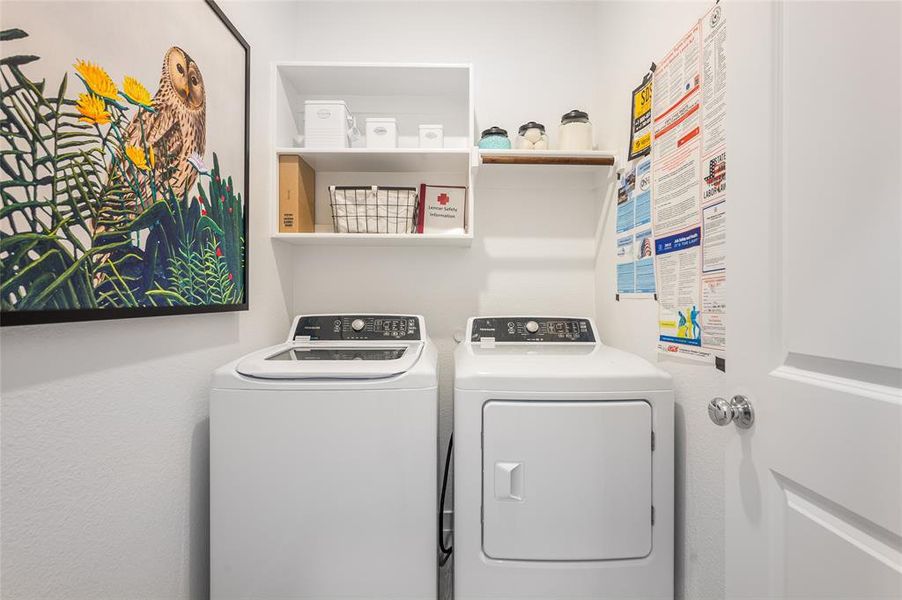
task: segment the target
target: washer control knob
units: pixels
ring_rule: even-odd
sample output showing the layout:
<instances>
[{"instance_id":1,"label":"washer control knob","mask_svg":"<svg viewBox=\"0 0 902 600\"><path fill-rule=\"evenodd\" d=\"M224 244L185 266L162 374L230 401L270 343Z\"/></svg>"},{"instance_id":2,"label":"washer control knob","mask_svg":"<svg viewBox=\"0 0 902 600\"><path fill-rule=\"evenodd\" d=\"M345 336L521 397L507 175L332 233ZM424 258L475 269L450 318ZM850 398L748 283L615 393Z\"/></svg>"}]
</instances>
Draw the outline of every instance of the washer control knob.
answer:
<instances>
[{"instance_id":1,"label":"washer control knob","mask_svg":"<svg viewBox=\"0 0 902 600\"><path fill-rule=\"evenodd\" d=\"M528 332L532 334L536 333L537 332L539 328L539 324L535 321L531 320L526 323L525 327L527 331Z\"/></svg>"},{"instance_id":2,"label":"washer control knob","mask_svg":"<svg viewBox=\"0 0 902 600\"><path fill-rule=\"evenodd\" d=\"M365 326L364 320L358 318L358 319L353 320L351 324L351 328L356 332L362 331Z\"/></svg>"}]
</instances>

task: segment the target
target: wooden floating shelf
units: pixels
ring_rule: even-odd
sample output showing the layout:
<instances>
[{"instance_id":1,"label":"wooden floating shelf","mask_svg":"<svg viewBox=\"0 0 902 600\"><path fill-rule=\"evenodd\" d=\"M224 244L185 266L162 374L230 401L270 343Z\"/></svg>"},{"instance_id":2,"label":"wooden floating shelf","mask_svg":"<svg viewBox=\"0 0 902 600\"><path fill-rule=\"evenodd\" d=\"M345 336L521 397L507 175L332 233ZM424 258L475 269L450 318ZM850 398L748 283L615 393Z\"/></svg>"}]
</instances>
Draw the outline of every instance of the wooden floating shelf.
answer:
<instances>
[{"instance_id":1,"label":"wooden floating shelf","mask_svg":"<svg viewBox=\"0 0 902 600\"><path fill-rule=\"evenodd\" d=\"M484 165L550 165L573 166L613 166L615 162L615 155L609 152L601 151L581 151L575 152L555 150L479 150L480 163Z\"/></svg>"},{"instance_id":2,"label":"wooden floating shelf","mask_svg":"<svg viewBox=\"0 0 902 600\"><path fill-rule=\"evenodd\" d=\"M453 246L466 247L471 245L473 238L472 234L390 234L313 232L313 233L274 233L272 238L298 245L332 245L355 246Z\"/></svg>"}]
</instances>

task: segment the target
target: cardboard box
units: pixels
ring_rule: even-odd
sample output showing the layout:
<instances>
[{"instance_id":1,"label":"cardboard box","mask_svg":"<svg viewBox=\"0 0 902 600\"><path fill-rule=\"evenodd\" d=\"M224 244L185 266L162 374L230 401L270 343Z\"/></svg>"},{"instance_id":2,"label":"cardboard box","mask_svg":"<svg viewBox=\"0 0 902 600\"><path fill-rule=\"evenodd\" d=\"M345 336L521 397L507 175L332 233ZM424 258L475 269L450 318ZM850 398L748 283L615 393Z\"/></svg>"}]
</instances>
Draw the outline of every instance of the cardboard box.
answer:
<instances>
[{"instance_id":1,"label":"cardboard box","mask_svg":"<svg viewBox=\"0 0 902 600\"><path fill-rule=\"evenodd\" d=\"M315 228L315 172L300 156L286 155L279 155L279 232L293 233L308 232L313 232Z\"/></svg>"}]
</instances>

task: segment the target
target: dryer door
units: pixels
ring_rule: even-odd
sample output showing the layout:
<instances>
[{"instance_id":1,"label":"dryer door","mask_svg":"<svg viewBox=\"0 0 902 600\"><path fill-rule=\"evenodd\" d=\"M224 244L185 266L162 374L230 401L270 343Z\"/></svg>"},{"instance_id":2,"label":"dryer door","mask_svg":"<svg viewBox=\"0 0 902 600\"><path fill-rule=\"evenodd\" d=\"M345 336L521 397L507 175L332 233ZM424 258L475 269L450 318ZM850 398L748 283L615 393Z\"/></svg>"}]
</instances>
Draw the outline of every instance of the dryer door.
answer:
<instances>
[{"instance_id":1,"label":"dryer door","mask_svg":"<svg viewBox=\"0 0 902 600\"><path fill-rule=\"evenodd\" d=\"M494 400L485 404L483 411L483 552L491 558L517 560L603 560L646 557L652 550L652 447L651 443L652 411L646 401L568 402Z\"/></svg>"}]
</instances>

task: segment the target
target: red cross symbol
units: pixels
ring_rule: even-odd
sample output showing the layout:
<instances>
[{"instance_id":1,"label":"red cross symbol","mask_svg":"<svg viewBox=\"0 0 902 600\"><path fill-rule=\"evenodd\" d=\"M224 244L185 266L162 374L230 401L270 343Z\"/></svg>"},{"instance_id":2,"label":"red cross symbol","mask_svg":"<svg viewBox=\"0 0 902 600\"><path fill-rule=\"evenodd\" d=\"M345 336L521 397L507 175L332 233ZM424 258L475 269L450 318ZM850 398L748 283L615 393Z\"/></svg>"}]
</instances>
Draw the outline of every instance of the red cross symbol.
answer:
<instances>
[{"instance_id":1,"label":"red cross symbol","mask_svg":"<svg viewBox=\"0 0 902 600\"><path fill-rule=\"evenodd\" d=\"M445 193L441 193L437 198L438 203L443 206L447 204L450 200L450 197Z\"/></svg>"}]
</instances>

